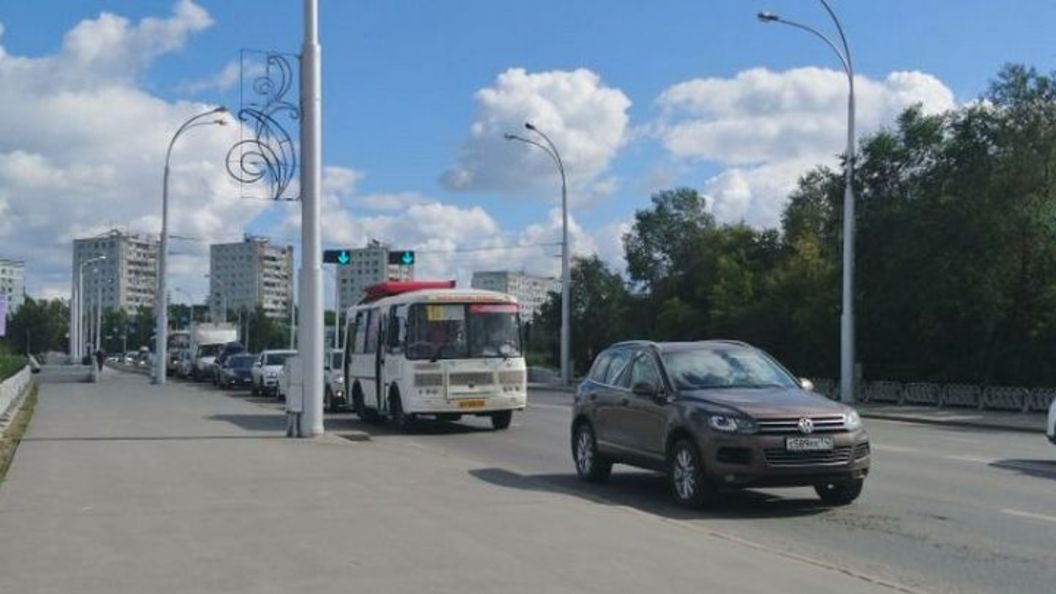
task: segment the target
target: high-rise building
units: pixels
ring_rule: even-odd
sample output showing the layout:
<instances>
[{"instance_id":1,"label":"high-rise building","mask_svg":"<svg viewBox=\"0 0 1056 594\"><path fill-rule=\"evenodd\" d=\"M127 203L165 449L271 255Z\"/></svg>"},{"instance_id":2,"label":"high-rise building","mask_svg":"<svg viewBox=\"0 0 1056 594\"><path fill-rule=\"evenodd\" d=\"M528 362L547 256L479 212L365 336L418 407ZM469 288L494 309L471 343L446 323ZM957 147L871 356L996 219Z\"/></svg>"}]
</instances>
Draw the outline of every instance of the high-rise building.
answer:
<instances>
[{"instance_id":1,"label":"high-rise building","mask_svg":"<svg viewBox=\"0 0 1056 594\"><path fill-rule=\"evenodd\" d=\"M337 280L339 284L340 306L342 312L361 300L366 287L385 281L409 281L414 279L414 264L389 263L398 259L389 256L403 252L392 252L390 246L372 240L366 247L349 251L349 263L337 266Z\"/></svg>"},{"instance_id":2,"label":"high-rise building","mask_svg":"<svg viewBox=\"0 0 1056 594\"><path fill-rule=\"evenodd\" d=\"M275 319L288 318L293 297L293 247L272 244L268 238L245 234L243 242L210 245L210 292L209 304L213 320L223 320L223 308L230 310L253 310L259 305L268 317Z\"/></svg>"},{"instance_id":3,"label":"high-rise building","mask_svg":"<svg viewBox=\"0 0 1056 594\"><path fill-rule=\"evenodd\" d=\"M21 306L24 301L25 295L25 271L24 262L10 259L0 258L0 295L7 296L7 309L8 313L14 313Z\"/></svg>"},{"instance_id":4,"label":"high-rise building","mask_svg":"<svg viewBox=\"0 0 1056 594\"><path fill-rule=\"evenodd\" d=\"M560 281L556 279L507 270L498 271L482 271L473 273L471 284L472 288L496 291L513 295L518 299L521 318L523 322L531 322L538 313L541 307L549 298L550 292L560 292Z\"/></svg>"},{"instance_id":5,"label":"high-rise building","mask_svg":"<svg viewBox=\"0 0 1056 594\"><path fill-rule=\"evenodd\" d=\"M159 250L159 240L153 236L133 234L114 229L98 236L74 240L73 267L73 281L75 287L82 262L105 255L105 260L98 261L83 267L83 292L85 312L100 302L104 310L121 308L131 313L141 306L153 306L157 287L157 261Z\"/></svg>"}]
</instances>

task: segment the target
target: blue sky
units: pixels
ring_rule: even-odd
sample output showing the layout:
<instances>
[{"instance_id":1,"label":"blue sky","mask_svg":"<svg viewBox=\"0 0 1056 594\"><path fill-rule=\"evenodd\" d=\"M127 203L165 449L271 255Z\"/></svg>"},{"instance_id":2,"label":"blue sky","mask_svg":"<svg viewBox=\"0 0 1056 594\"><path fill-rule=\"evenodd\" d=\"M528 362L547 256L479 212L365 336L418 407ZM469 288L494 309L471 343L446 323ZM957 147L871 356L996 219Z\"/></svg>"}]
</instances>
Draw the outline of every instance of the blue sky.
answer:
<instances>
[{"instance_id":1,"label":"blue sky","mask_svg":"<svg viewBox=\"0 0 1056 594\"><path fill-rule=\"evenodd\" d=\"M479 153L469 168L508 167L519 162L486 154L503 150L523 154L524 146L482 144L470 134L473 123L516 113L518 108L482 107L474 93L498 85L497 77L512 68L523 68L527 76L585 70L598 77L597 86L627 98L626 125L607 152L584 167L574 216L586 235L581 250L596 249L615 261L612 237L660 186L690 185L715 196L719 217L772 225L788 180L766 184L811 162L825 162L843 148L825 133L797 142L798 125L761 140L751 129L787 125L766 119L758 97L768 89L785 98L778 104L808 120L813 110L842 119L833 107L842 83L817 71L785 76L803 66L834 70L836 60L820 42L788 27L756 22L754 12L764 8L832 32L822 6L810 0L562 1L320 0L323 67L325 164L357 171L354 182L336 199L348 218L399 217L398 212L365 210L355 197L401 193L468 212L478 206L496 226L488 233L513 242L550 237L547 218L558 188L538 160L525 163L526 179L456 188L441 181L466 151ZM866 133L916 98L938 110L977 97L1004 62L1023 62L1048 71L1056 54L1050 40L1056 2L928 1L889 0L884 2L833 0L849 38L857 72L877 83L874 114L862 116ZM207 12L212 24L194 28L121 82L175 107L186 101L238 105L237 87L206 86L247 47L297 52L300 44L300 1L197 0L195 6ZM126 18L131 29L143 18L169 19L177 0L40 0L0 4L1 44L8 56L42 59L62 53L64 34L105 11ZM254 231L290 234L288 207L254 212L245 225ZM716 125L729 134L718 148L697 137L676 149L674 132L713 131ZM43 264L30 285L40 291L62 279L58 257ZM697 78L712 82L686 92L681 100L661 101L664 92ZM502 261L438 262L437 271L498 264ZM431 245L421 229L412 237L381 237L419 247ZM723 149L741 142L735 125L745 124L743 145L766 144L746 153ZM884 83L892 72L915 72L929 79ZM590 136L620 120L600 118L579 133ZM737 77L757 67L775 75L753 83ZM133 225L150 220L110 212L108 222ZM393 220L364 232L396 233L407 221ZM817 90L828 90L798 106L787 97ZM330 244L363 238L352 231L328 235ZM445 245L458 249L479 245L468 238L452 237ZM12 140L0 144L0 153L19 150ZM550 266L528 260L523 267ZM727 92L730 101L714 99Z\"/></svg>"}]
</instances>

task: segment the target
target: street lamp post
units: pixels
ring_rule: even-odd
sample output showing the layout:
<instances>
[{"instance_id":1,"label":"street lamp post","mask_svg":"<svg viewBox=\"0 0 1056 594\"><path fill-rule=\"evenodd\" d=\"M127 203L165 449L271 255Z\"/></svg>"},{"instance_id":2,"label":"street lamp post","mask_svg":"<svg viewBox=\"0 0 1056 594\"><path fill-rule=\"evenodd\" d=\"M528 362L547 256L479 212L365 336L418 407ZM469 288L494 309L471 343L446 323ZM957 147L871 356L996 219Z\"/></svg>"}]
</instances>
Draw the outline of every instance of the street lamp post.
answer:
<instances>
[{"instance_id":1,"label":"street lamp post","mask_svg":"<svg viewBox=\"0 0 1056 594\"><path fill-rule=\"evenodd\" d=\"M77 302L76 331L77 336L76 355L76 361L81 361L84 356L84 342L85 334L83 276L85 266L94 262L106 260L106 255L96 257L87 259L80 263L78 270L76 302Z\"/></svg>"},{"instance_id":2,"label":"street lamp post","mask_svg":"<svg viewBox=\"0 0 1056 594\"><path fill-rule=\"evenodd\" d=\"M841 40L842 50L828 37L810 26L785 19L771 12L759 12L757 18L764 23L774 22L784 24L808 32L823 41L837 56L846 74L849 88L846 153L845 158L845 184L843 208L843 267L842 290L840 388L841 401L852 403L856 401L854 370L855 352L854 307L855 198L853 190L853 174L855 159L855 108L854 73L849 46L840 22L827 0L819 0L833 21Z\"/></svg>"},{"instance_id":3,"label":"street lamp post","mask_svg":"<svg viewBox=\"0 0 1056 594\"><path fill-rule=\"evenodd\" d=\"M321 61L318 31L318 0L304 0L304 36L301 57L301 82L300 87L302 115L300 134L302 155L301 182L301 226L302 258L300 282L301 307L298 325L300 329L299 352L302 366L303 392L303 413L301 417L301 434L309 436L322 434L324 430L323 415L323 353L324 343L320 201L321 178Z\"/></svg>"},{"instance_id":4,"label":"street lamp post","mask_svg":"<svg viewBox=\"0 0 1056 594\"><path fill-rule=\"evenodd\" d=\"M507 133L503 136L506 140L517 141L532 145L546 152L554 162L560 174L561 180L562 226L562 289L561 312L560 351L560 365L561 383L567 386L570 382L571 369L570 356L570 275L568 229L567 190L566 172L559 152L549 137L530 122L525 122L524 127L538 135L545 141L545 145L536 140L512 133Z\"/></svg>"},{"instance_id":5,"label":"street lamp post","mask_svg":"<svg viewBox=\"0 0 1056 594\"><path fill-rule=\"evenodd\" d=\"M170 141L166 155L163 177L162 214L162 225L159 249L157 292L155 297L156 307L156 339L155 350L156 356L153 383L161 385L166 384L167 332L168 321L167 300L167 258L169 202L168 197L171 153L175 143L182 133L194 127L209 125L225 125L225 121L219 118L201 122L201 119L227 112L225 107L221 106L192 117L183 123L177 130Z\"/></svg>"}]
</instances>

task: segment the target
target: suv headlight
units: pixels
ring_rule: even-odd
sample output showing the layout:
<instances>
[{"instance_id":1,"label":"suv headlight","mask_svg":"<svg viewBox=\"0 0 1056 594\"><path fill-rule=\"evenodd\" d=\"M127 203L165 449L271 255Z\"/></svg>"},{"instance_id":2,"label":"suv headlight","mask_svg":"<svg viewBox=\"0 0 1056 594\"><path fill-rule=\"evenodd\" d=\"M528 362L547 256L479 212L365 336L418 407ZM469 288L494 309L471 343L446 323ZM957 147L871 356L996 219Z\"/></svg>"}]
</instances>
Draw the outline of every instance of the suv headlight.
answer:
<instances>
[{"instance_id":1,"label":"suv headlight","mask_svg":"<svg viewBox=\"0 0 1056 594\"><path fill-rule=\"evenodd\" d=\"M708 426L712 429L722 432L729 433L755 433L757 429L755 422L753 420L743 417L724 415L708 415Z\"/></svg>"},{"instance_id":2,"label":"suv headlight","mask_svg":"<svg viewBox=\"0 0 1056 594\"><path fill-rule=\"evenodd\" d=\"M343 384L344 382L345 381L343 376L338 376L333 380L338 384Z\"/></svg>"},{"instance_id":3,"label":"suv headlight","mask_svg":"<svg viewBox=\"0 0 1056 594\"><path fill-rule=\"evenodd\" d=\"M848 430L856 430L862 427L862 421L859 413L855 410L851 408L845 416L845 428Z\"/></svg>"},{"instance_id":4,"label":"suv headlight","mask_svg":"<svg viewBox=\"0 0 1056 594\"><path fill-rule=\"evenodd\" d=\"M270 370L265 373L265 377L272 379L277 378L277 374L278 375L276 371L270 371Z\"/></svg>"}]
</instances>

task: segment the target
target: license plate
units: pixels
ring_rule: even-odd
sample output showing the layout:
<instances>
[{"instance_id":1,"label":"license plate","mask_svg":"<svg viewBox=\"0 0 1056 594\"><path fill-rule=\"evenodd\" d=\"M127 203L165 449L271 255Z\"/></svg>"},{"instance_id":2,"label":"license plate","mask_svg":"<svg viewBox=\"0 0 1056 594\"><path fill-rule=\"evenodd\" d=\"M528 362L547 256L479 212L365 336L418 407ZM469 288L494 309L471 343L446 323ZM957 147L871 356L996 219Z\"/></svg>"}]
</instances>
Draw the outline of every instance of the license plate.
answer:
<instances>
[{"instance_id":1,"label":"license plate","mask_svg":"<svg viewBox=\"0 0 1056 594\"><path fill-rule=\"evenodd\" d=\"M468 409L483 408L486 402L482 399L469 399L467 400L462 400L458 401L458 409Z\"/></svg>"},{"instance_id":2,"label":"license plate","mask_svg":"<svg viewBox=\"0 0 1056 594\"><path fill-rule=\"evenodd\" d=\"M834 449L834 439L831 437L788 437L786 440L786 451L828 451Z\"/></svg>"}]
</instances>

